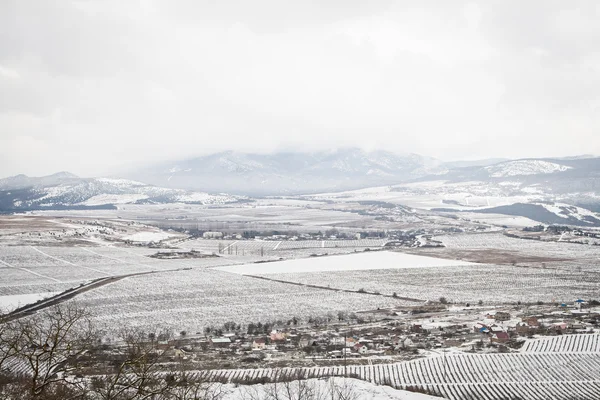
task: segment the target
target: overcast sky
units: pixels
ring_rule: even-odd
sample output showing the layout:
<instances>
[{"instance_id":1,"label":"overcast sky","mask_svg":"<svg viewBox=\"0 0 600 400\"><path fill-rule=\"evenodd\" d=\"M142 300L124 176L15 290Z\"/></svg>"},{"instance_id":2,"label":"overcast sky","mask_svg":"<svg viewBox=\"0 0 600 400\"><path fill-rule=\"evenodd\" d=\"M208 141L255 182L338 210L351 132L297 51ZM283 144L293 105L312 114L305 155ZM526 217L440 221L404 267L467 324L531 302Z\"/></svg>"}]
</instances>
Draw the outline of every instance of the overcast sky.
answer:
<instances>
[{"instance_id":1,"label":"overcast sky","mask_svg":"<svg viewBox=\"0 0 600 400\"><path fill-rule=\"evenodd\" d=\"M600 152L600 4L596 1L370 1L358 0L236 1L214 0L161 1L40 1L4 0L0 2L0 176L18 174L42 175L64 170L84 175L96 175L149 162L195 156L226 149L267 152L283 149L318 149L346 146L419 153L447 160L501 157L558 156Z\"/></svg>"}]
</instances>

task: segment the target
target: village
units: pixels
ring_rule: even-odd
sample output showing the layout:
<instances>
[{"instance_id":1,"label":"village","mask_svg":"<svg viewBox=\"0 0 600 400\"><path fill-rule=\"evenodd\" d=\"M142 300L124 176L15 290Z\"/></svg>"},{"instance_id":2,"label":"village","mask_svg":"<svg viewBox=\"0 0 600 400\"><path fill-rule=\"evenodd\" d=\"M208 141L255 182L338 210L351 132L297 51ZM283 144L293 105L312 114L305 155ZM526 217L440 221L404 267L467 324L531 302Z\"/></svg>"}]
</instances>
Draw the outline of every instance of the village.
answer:
<instances>
[{"instance_id":1,"label":"village","mask_svg":"<svg viewBox=\"0 0 600 400\"><path fill-rule=\"evenodd\" d=\"M600 303L594 300L590 301L577 300L571 304L534 304L487 308L483 304L465 305L434 303L410 308L378 310L318 318L303 322L294 318L284 323L255 323L243 326L230 322L219 328L206 328L204 332L171 334L147 335L159 363L170 364L176 363L182 370L201 370L239 368L272 368L391 363L452 352L477 353L495 353L518 352L526 339L569 334L589 334L599 331ZM87 358L91 365L102 358L108 366L111 362L107 349L112 356L119 353L120 343L115 342L96 355L92 351ZM79 368L85 371L85 360L80 360Z\"/></svg>"}]
</instances>

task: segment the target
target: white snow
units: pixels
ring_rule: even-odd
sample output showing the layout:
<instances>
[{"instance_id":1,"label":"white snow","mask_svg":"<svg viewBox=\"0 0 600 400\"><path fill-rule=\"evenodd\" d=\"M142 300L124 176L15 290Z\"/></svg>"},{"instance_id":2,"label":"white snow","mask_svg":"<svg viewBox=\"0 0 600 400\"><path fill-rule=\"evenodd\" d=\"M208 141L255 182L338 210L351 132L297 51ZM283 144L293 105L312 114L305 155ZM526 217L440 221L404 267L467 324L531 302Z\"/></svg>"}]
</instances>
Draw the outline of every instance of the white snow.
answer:
<instances>
[{"instance_id":1,"label":"white snow","mask_svg":"<svg viewBox=\"0 0 600 400\"><path fill-rule=\"evenodd\" d=\"M328 379L311 379L304 381L293 381L286 385L282 383L277 384L255 385L233 387L233 385L227 385L231 391L226 394L223 400L263 399L280 398L305 398L301 396L305 389L300 393L300 388L310 388L310 392L316 395L315 398L338 399L346 398L351 399L392 400L440 400L440 398L428 395L401 390L398 390L388 386L379 386L369 382L348 378L332 378ZM279 393L277 397L270 397L276 390ZM286 392L287 388L291 388L290 393Z\"/></svg>"},{"instance_id":2,"label":"white snow","mask_svg":"<svg viewBox=\"0 0 600 400\"><path fill-rule=\"evenodd\" d=\"M591 211L587 209L571 205L570 204L558 203L549 204L545 203L535 203L545 208L549 212L553 213L559 217L567 219L570 217L575 218L581 221L585 221L585 217L592 217L600 220L600 214Z\"/></svg>"},{"instance_id":3,"label":"white snow","mask_svg":"<svg viewBox=\"0 0 600 400\"><path fill-rule=\"evenodd\" d=\"M548 174L558 172L562 172L572 168L571 167L559 164L538 160L519 160L515 161L511 161L485 167L485 170L489 172L491 176L496 178L516 176L542 174Z\"/></svg>"},{"instance_id":4,"label":"white snow","mask_svg":"<svg viewBox=\"0 0 600 400\"><path fill-rule=\"evenodd\" d=\"M292 273L334 271L365 270L382 269L419 268L452 266L475 265L471 263L457 260L449 260L388 251L373 251L347 255L319 257L270 262L221 267L216 269L228 272L245 275L260 274Z\"/></svg>"},{"instance_id":5,"label":"white snow","mask_svg":"<svg viewBox=\"0 0 600 400\"><path fill-rule=\"evenodd\" d=\"M90 206L108 204L122 204L135 203L136 201L148 198L148 196L143 194L101 194L92 197L79 204Z\"/></svg>"},{"instance_id":6,"label":"white snow","mask_svg":"<svg viewBox=\"0 0 600 400\"><path fill-rule=\"evenodd\" d=\"M157 242L176 235L171 234L167 232L139 232L122 238L125 240L129 240L135 242Z\"/></svg>"},{"instance_id":7,"label":"white snow","mask_svg":"<svg viewBox=\"0 0 600 400\"><path fill-rule=\"evenodd\" d=\"M326 193L305 196L306 199L317 200L330 200L342 202L375 200L398 204L415 209L422 209L443 208L461 210L475 210L479 208L485 208L522 203L528 203L545 199L542 193L534 188L530 190L523 190L512 182L509 184L479 181L454 182L443 180L414 182L392 186L374 187L357 190L334 193Z\"/></svg>"},{"instance_id":8,"label":"white snow","mask_svg":"<svg viewBox=\"0 0 600 400\"><path fill-rule=\"evenodd\" d=\"M110 178L96 178L95 180L99 182L113 185L118 186L123 186L127 187L134 186L148 186L142 182L124 179Z\"/></svg>"},{"instance_id":9,"label":"white snow","mask_svg":"<svg viewBox=\"0 0 600 400\"><path fill-rule=\"evenodd\" d=\"M26 305L31 304L43 299L51 297L60 293L61 292L47 292L43 293L25 294L18 295L0 296L0 312L9 312Z\"/></svg>"},{"instance_id":10,"label":"white snow","mask_svg":"<svg viewBox=\"0 0 600 400\"><path fill-rule=\"evenodd\" d=\"M182 202L204 202L213 198L214 197L206 193L200 192L193 192L191 193L184 194L176 196L176 200Z\"/></svg>"},{"instance_id":11,"label":"white snow","mask_svg":"<svg viewBox=\"0 0 600 400\"><path fill-rule=\"evenodd\" d=\"M461 217L472 221L476 221L487 224L499 226L518 227L528 227L540 224L539 222L525 217L515 216L500 214L486 214L474 212L464 212L460 214Z\"/></svg>"}]
</instances>

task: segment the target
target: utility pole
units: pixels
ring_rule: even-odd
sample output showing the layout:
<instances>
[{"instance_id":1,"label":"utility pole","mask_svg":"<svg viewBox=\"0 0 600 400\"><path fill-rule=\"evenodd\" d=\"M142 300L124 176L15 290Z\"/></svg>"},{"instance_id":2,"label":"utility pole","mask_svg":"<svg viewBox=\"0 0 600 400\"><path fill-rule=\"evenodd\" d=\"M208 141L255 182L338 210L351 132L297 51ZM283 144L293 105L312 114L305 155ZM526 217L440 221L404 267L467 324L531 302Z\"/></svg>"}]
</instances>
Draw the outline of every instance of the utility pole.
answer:
<instances>
[{"instance_id":1,"label":"utility pole","mask_svg":"<svg viewBox=\"0 0 600 400\"><path fill-rule=\"evenodd\" d=\"M344 358L344 378L347 378L347 365L346 361L347 355L346 357L347 351L347 332L345 329L344 334L344 342L343 346Z\"/></svg>"}]
</instances>

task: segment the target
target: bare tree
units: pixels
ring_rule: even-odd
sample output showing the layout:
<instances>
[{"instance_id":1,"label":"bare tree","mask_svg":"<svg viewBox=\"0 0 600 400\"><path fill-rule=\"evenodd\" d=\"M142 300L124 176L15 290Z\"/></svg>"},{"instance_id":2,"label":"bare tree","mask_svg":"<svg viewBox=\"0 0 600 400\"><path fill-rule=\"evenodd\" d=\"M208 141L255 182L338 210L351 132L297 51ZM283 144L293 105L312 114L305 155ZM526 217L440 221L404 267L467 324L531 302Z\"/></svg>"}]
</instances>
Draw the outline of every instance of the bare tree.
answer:
<instances>
[{"instance_id":1,"label":"bare tree","mask_svg":"<svg viewBox=\"0 0 600 400\"><path fill-rule=\"evenodd\" d=\"M2 355L5 360L25 364L27 372L27 385L30 396L34 398L39 397L48 392L56 392L58 386L67 386L72 384L65 377L72 367L72 362L89 349L97 342L98 336L85 310L81 308L75 303L68 303L64 305L57 305L39 312L32 316L25 317L11 321L3 325L3 334L4 349Z\"/></svg>"},{"instance_id":2,"label":"bare tree","mask_svg":"<svg viewBox=\"0 0 600 400\"><path fill-rule=\"evenodd\" d=\"M227 392L226 392L222 383L205 381L202 376L196 377L191 377L184 373L173 374L171 386L168 391L168 399L177 400L219 400L223 398Z\"/></svg>"},{"instance_id":3,"label":"bare tree","mask_svg":"<svg viewBox=\"0 0 600 400\"><path fill-rule=\"evenodd\" d=\"M240 397L244 400L358 400L359 396L352 383L344 378L330 378L326 380L318 379L306 379L301 370L289 374L285 374L280 371L276 372L275 377L272 382L264 385L252 385L241 389Z\"/></svg>"},{"instance_id":4,"label":"bare tree","mask_svg":"<svg viewBox=\"0 0 600 400\"><path fill-rule=\"evenodd\" d=\"M0 315L0 375L8 374L7 367L8 361L16 355L16 342L21 332L15 330L14 324L10 324L8 316Z\"/></svg>"},{"instance_id":5,"label":"bare tree","mask_svg":"<svg viewBox=\"0 0 600 400\"><path fill-rule=\"evenodd\" d=\"M123 344L123 354L113 363L114 369L101 376L93 379L91 389L102 400L129 400L165 398L173 379L161 368L159 361L164 352L159 347L158 343L171 337L167 330L147 333L133 328L125 328L118 335Z\"/></svg>"}]
</instances>

